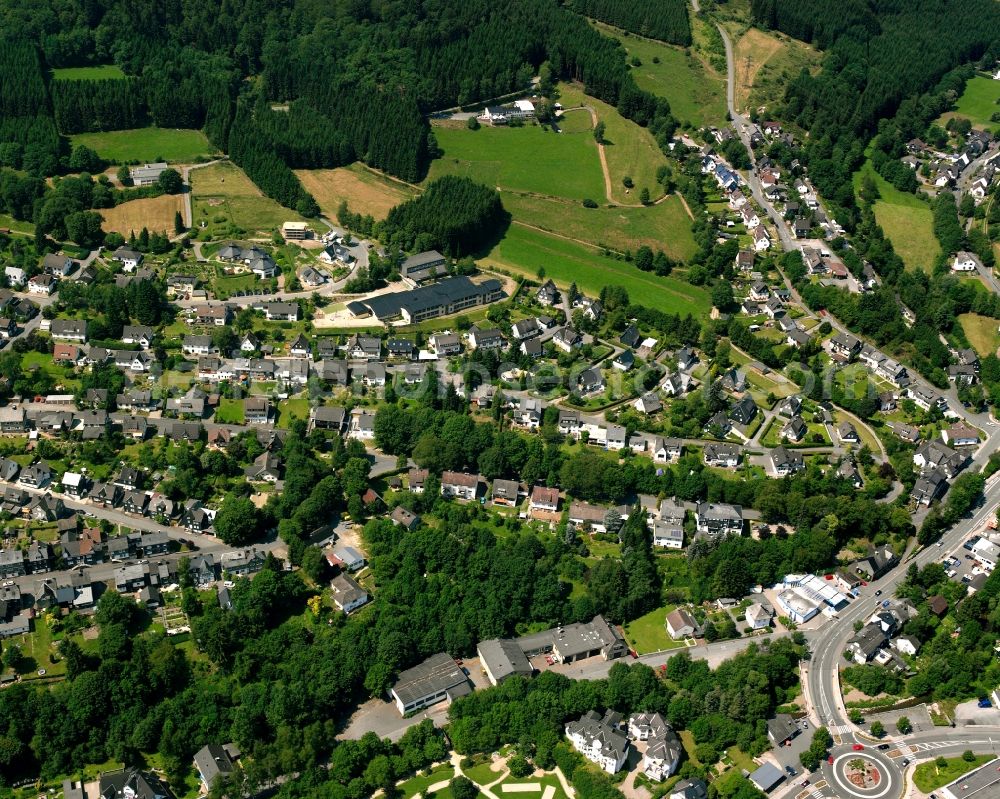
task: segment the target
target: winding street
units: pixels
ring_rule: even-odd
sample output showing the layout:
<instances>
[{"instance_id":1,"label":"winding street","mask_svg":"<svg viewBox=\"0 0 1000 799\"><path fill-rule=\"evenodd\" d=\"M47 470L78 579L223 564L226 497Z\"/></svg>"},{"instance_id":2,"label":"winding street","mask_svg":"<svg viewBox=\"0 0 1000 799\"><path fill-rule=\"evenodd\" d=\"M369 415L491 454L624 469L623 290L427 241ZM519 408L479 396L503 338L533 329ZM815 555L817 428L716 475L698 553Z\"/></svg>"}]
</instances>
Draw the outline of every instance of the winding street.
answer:
<instances>
[{"instance_id":1,"label":"winding street","mask_svg":"<svg viewBox=\"0 0 1000 799\"><path fill-rule=\"evenodd\" d=\"M884 753L872 747L872 738L850 722L840 688L839 668L844 647L854 632L854 623L867 619L881 602L874 594L892 596L912 563L923 567L959 547L965 539L995 515L1000 504L1000 480L991 478L987 483L983 501L976 513L963 520L944 535L939 545L909 552L894 569L875 583L861 589L858 597L834 619L808 636L812 659L802 665L802 682L810 720L813 724L827 726L835 740L830 760L821 765L821 775L826 784L808 791L813 796L856 797L860 799L895 799L902 794L905 785L903 759L956 755L967 749L980 753L1000 753L1000 727L940 728L907 736L890 735L886 738L896 747ZM986 432L987 440L972 461L981 466L1000 443L1000 429L990 415L970 413L962 407L953 388L946 392L957 415ZM716 24L725 46L727 61L727 101L733 127L751 154L747 119L737 111L735 103L735 68L732 43L722 24ZM745 176L754 200L766 213L773 224L785 251L800 249L783 218L764 196L754 168ZM843 765L860 756L878 768L881 779L876 789L864 790L847 781ZM794 796L804 787L796 777L776 792L778 796ZM837 330L847 330L828 313L825 317ZM700 11L697 0L691 0L696 14Z\"/></svg>"}]
</instances>

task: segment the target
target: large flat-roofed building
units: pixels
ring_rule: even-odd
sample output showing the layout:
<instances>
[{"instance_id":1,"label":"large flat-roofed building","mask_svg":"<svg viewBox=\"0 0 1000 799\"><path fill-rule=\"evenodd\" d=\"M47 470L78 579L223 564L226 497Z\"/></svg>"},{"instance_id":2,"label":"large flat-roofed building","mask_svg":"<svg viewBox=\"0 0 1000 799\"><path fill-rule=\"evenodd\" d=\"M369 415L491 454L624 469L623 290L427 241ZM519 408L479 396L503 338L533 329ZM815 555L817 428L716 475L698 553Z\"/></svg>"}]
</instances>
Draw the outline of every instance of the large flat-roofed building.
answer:
<instances>
[{"instance_id":1,"label":"large flat-roofed building","mask_svg":"<svg viewBox=\"0 0 1000 799\"><path fill-rule=\"evenodd\" d=\"M282 224L282 234L286 241L293 240L303 240L307 238L309 233L308 223L303 222L287 221Z\"/></svg>"},{"instance_id":2,"label":"large flat-roofed building","mask_svg":"<svg viewBox=\"0 0 1000 799\"><path fill-rule=\"evenodd\" d=\"M480 643L477 647L477 652L482 666L491 684L497 685L510 676L531 676L532 668L525 654L514 640L492 639Z\"/></svg>"},{"instance_id":3,"label":"large flat-roofed building","mask_svg":"<svg viewBox=\"0 0 1000 799\"><path fill-rule=\"evenodd\" d=\"M423 662L401 673L390 693L399 711L402 715L443 701L466 695L473 690L465 671L446 653L438 653L430 657Z\"/></svg>"},{"instance_id":4,"label":"large flat-roofed building","mask_svg":"<svg viewBox=\"0 0 1000 799\"><path fill-rule=\"evenodd\" d=\"M152 185L156 183L163 171L167 170L167 164L162 162L158 162L130 168L130 177L134 185L138 187Z\"/></svg>"},{"instance_id":5,"label":"large flat-roofed building","mask_svg":"<svg viewBox=\"0 0 1000 799\"><path fill-rule=\"evenodd\" d=\"M975 770L964 775L937 791L938 796L942 799L986 799L1000 795L1000 758L995 758Z\"/></svg>"},{"instance_id":6,"label":"large flat-roofed building","mask_svg":"<svg viewBox=\"0 0 1000 799\"><path fill-rule=\"evenodd\" d=\"M447 259L439 252L433 250L416 254L407 258L400 266L400 274L403 280L408 284L415 287L433 280L437 278L446 276L448 272Z\"/></svg>"},{"instance_id":7,"label":"large flat-roofed building","mask_svg":"<svg viewBox=\"0 0 1000 799\"><path fill-rule=\"evenodd\" d=\"M360 301L382 322L400 318L409 325L440 316L457 313L468 308L493 302L505 296L501 283L493 278L477 284L464 276L456 276L408 291L384 294Z\"/></svg>"}]
</instances>

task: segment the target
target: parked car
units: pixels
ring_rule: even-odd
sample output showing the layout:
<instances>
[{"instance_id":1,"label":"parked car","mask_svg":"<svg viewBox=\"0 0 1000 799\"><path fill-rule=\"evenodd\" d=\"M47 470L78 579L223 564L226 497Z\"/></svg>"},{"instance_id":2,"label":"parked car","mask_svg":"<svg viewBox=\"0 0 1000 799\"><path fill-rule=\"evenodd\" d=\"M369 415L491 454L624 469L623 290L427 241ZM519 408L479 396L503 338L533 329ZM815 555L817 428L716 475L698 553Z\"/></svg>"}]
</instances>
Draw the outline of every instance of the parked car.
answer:
<instances>
[{"instance_id":1,"label":"parked car","mask_svg":"<svg viewBox=\"0 0 1000 799\"><path fill-rule=\"evenodd\" d=\"M785 770L789 777L794 777L797 773L795 769L790 765L786 765Z\"/></svg>"},{"instance_id":2,"label":"parked car","mask_svg":"<svg viewBox=\"0 0 1000 799\"><path fill-rule=\"evenodd\" d=\"M993 707L988 697L981 697L978 702L978 707L982 708L986 708Z\"/></svg>"}]
</instances>

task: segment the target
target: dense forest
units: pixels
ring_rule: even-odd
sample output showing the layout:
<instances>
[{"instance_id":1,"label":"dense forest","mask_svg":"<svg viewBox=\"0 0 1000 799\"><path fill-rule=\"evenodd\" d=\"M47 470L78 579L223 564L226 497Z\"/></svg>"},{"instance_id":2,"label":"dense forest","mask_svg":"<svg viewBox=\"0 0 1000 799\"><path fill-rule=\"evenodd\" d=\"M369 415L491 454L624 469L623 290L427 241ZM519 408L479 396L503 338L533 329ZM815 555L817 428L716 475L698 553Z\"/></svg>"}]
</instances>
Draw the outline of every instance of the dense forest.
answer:
<instances>
[{"instance_id":1,"label":"dense forest","mask_svg":"<svg viewBox=\"0 0 1000 799\"><path fill-rule=\"evenodd\" d=\"M503 208L498 191L464 177L445 176L430 183L423 194L391 209L381 228L381 235L386 244L398 245L404 249L419 251L436 248L451 256L458 257L474 253L500 234L510 218Z\"/></svg>"},{"instance_id":2,"label":"dense forest","mask_svg":"<svg viewBox=\"0 0 1000 799\"><path fill-rule=\"evenodd\" d=\"M683 46L689 46L692 40L686 0L573 0L572 8L583 15L594 18L636 34Z\"/></svg>"},{"instance_id":3,"label":"dense forest","mask_svg":"<svg viewBox=\"0 0 1000 799\"><path fill-rule=\"evenodd\" d=\"M236 145L235 161L264 175L262 189L281 201L303 192L272 164L276 156L288 166L334 166L358 159L406 180L420 180L433 154L426 115L437 108L472 103L530 87L530 80L546 61L554 77L579 80L593 93L658 134L674 130L667 103L635 88L621 47L592 28L584 18L552 0L515 0L500 5L483 0L372 5L340 4L323 7L295 0L267 4L261 0L213 1L188 10L179 20L167 0L151 0L142 11L143 25L134 25L135 9L123 1L35 0L0 5L3 28L18 31L18 46L5 47L2 56L0 162L39 174L51 174L65 167L66 145L58 135L87 130L129 127L149 121L164 127L203 128L222 151ZM114 62L129 76L126 80L49 81L48 68ZM689 35L683 3L674 1L649 18L664 38L678 40ZM287 104L287 112L271 113L270 103Z\"/></svg>"}]
</instances>

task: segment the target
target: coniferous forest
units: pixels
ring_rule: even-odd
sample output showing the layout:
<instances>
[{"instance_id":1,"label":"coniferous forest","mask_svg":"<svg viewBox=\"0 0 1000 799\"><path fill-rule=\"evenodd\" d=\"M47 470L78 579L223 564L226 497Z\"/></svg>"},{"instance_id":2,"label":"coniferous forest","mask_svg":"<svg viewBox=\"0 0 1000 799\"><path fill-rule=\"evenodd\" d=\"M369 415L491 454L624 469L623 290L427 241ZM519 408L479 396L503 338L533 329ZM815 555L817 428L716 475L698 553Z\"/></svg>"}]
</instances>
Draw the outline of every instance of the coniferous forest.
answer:
<instances>
[{"instance_id":1,"label":"coniferous forest","mask_svg":"<svg viewBox=\"0 0 1000 799\"><path fill-rule=\"evenodd\" d=\"M683 46L689 46L692 40L686 0L573 0L572 6L577 12L640 35Z\"/></svg>"},{"instance_id":2,"label":"coniferous forest","mask_svg":"<svg viewBox=\"0 0 1000 799\"><path fill-rule=\"evenodd\" d=\"M570 9L553 0L467 1L316 5L298 0L212 0L186 7L181 15L167 0L145 0L139 9L123 0L4 0L0 5L0 25L17 35L0 53L0 164L43 177L69 169L68 134L87 131L123 129L145 125L204 129L212 143L245 169L267 195L304 212L316 207L290 170L297 167L336 166L359 160L408 181L421 180L433 155L426 115L434 110L485 100L530 86L530 79L546 61L555 76L584 82L588 91L664 138L676 127L666 102L638 89L629 74L622 47L595 31L581 14L587 13L666 40L684 43L691 41L684 4L677 0L663 6L646 3L627 8L592 2ZM112 64L121 68L127 79L52 80L51 68Z\"/></svg>"}]
</instances>

